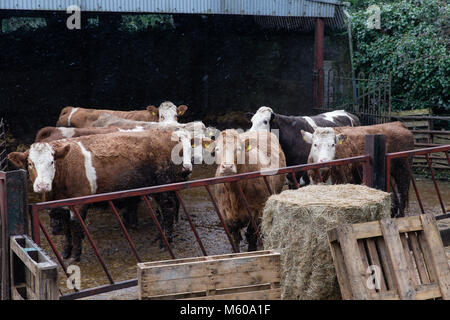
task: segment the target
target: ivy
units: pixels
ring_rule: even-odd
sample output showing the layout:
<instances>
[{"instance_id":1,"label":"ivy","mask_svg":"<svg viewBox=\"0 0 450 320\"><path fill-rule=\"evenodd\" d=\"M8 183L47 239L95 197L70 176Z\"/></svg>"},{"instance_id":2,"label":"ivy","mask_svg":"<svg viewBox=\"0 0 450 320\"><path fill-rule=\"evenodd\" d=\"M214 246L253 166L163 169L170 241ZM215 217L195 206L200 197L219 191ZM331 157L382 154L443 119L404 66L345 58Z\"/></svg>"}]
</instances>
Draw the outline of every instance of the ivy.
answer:
<instances>
[{"instance_id":1,"label":"ivy","mask_svg":"<svg viewBox=\"0 0 450 320\"><path fill-rule=\"evenodd\" d=\"M431 107L436 114L448 114L450 110L450 79L449 30L450 4L444 0L406 0L381 3L373 0L353 0L350 11L352 18L352 30L354 46L354 62L357 73L362 71L366 74L390 73L392 77L392 93L393 99L392 106L394 110L417 109ZM369 29L366 23L371 13L367 13L367 8L374 3L380 7L381 29Z\"/></svg>"}]
</instances>

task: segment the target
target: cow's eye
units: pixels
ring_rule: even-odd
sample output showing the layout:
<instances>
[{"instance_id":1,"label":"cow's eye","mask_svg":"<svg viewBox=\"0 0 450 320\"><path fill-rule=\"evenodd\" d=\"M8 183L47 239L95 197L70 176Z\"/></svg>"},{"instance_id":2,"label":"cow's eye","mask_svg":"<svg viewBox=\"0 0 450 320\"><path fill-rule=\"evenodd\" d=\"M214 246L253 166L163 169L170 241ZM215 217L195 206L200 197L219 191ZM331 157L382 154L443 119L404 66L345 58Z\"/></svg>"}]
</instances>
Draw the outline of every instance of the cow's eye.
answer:
<instances>
[{"instance_id":1,"label":"cow's eye","mask_svg":"<svg viewBox=\"0 0 450 320\"><path fill-rule=\"evenodd\" d=\"M331 146L332 147L336 146L335 145L334 142Z\"/></svg>"},{"instance_id":2,"label":"cow's eye","mask_svg":"<svg viewBox=\"0 0 450 320\"><path fill-rule=\"evenodd\" d=\"M267 123L267 120L265 120L263 121L264 125L267 125L268 121Z\"/></svg>"},{"instance_id":3,"label":"cow's eye","mask_svg":"<svg viewBox=\"0 0 450 320\"><path fill-rule=\"evenodd\" d=\"M312 145L315 147L317 147L317 144Z\"/></svg>"}]
</instances>

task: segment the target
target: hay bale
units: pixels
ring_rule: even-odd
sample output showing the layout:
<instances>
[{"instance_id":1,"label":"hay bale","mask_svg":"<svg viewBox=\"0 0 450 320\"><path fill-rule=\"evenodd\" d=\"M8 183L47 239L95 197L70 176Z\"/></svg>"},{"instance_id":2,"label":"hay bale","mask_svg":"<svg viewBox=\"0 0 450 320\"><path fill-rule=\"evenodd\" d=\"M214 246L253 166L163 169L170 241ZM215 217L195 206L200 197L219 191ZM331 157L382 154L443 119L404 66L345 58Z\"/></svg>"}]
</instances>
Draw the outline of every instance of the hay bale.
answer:
<instances>
[{"instance_id":1,"label":"hay bale","mask_svg":"<svg viewBox=\"0 0 450 320\"><path fill-rule=\"evenodd\" d=\"M345 185L319 185L309 186L295 190L288 190L276 195L271 196L267 201L263 211L262 224L262 232L264 236L264 249L279 249L281 253L281 277L282 299L340 299L341 297L336 275L327 239L327 231L341 224L365 222L390 217L391 207L390 194L360 185L343 184Z\"/></svg>"}]
</instances>

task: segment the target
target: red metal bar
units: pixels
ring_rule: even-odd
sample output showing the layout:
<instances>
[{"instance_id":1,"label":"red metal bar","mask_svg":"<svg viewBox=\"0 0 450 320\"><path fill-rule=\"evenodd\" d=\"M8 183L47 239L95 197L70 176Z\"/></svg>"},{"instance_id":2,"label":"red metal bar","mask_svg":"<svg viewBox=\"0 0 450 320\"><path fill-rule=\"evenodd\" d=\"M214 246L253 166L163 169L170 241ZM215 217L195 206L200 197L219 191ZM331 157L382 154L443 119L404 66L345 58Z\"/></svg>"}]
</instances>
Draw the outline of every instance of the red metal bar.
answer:
<instances>
[{"instance_id":1,"label":"red metal bar","mask_svg":"<svg viewBox=\"0 0 450 320\"><path fill-rule=\"evenodd\" d=\"M444 145L442 146L430 148L425 148L413 150L398 152L392 153L388 153L387 152L386 157L391 159L398 158L403 158L410 155L423 155L431 153L446 152L450 151L450 145Z\"/></svg>"},{"instance_id":2,"label":"red metal bar","mask_svg":"<svg viewBox=\"0 0 450 320\"><path fill-rule=\"evenodd\" d=\"M314 169L315 172L318 177L320 182L325 183L325 181L323 181L323 179L321 175L320 170L316 168L317 169Z\"/></svg>"},{"instance_id":3,"label":"red metal bar","mask_svg":"<svg viewBox=\"0 0 450 320\"><path fill-rule=\"evenodd\" d=\"M108 201L108 203L114 214L119 224L126 239L130 246L130 248L132 252L136 258L138 262L141 262L141 260L136 250L134 243L131 238L125 226L122 221L118 212L112 201Z\"/></svg>"},{"instance_id":4,"label":"red metal bar","mask_svg":"<svg viewBox=\"0 0 450 320\"><path fill-rule=\"evenodd\" d=\"M297 190L299 187L300 187L295 175L295 172L291 172L291 176L293 180L296 187Z\"/></svg>"},{"instance_id":5,"label":"red metal bar","mask_svg":"<svg viewBox=\"0 0 450 320\"><path fill-rule=\"evenodd\" d=\"M186 217L194 234L197 241L199 245L204 256L208 256L207 255L206 251L198 234L194 224L193 223L190 216L187 211L183 200L182 199L180 193L179 195L179 191L175 191L177 197L182 207Z\"/></svg>"},{"instance_id":6,"label":"red metal bar","mask_svg":"<svg viewBox=\"0 0 450 320\"><path fill-rule=\"evenodd\" d=\"M163 192L181 190L191 188L211 185L228 182L232 182L247 179L254 179L266 175L267 170L263 171L250 172L222 177L216 177L184 182L175 183L156 186L106 193L67 199L42 202L34 204L39 210L66 206L77 205L100 202L125 198L130 197L140 196ZM368 163L369 155L363 155L349 158L335 160L328 162L309 164L297 165L278 169L277 175L300 171L311 170L317 168L327 167L349 163L355 163L363 161L364 163Z\"/></svg>"},{"instance_id":7,"label":"red metal bar","mask_svg":"<svg viewBox=\"0 0 450 320\"><path fill-rule=\"evenodd\" d=\"M435 177L434 173L429 156L430 155L426 154L427 163L431 173L433 182L435 187L440 204L444 215L445 213L446 215L446 210L442 200L439 188Z\"/></svg>"},{"instance_id":8,"label":"red metal bar","mask_svg":"<svg viewBox=\"0 0 450 320\"><path fill-rule=\"evenodd\" d=\"M386 174L385 172L386 178L386 190L389 194L390 191L391 181L391 158L390 158L386 156Z\"/></svg>"},{"instance_id":9,"label":"red metal bar","mask_svg":"<svg viewBox=\"0 0 450 320\"><path fill-rule=\"evenodd\" d=\"M422 203L417 187L413 176L411 167L408 160L409 159L405 159L405 160L407 164L408 172L415 191L416 197L418 201L422 214L426 214L425 213Z\"/></svg>"},{"instance_id":10,"label":"red metal bar","mask_svg":"<svg viewBox=\"0 0 450 320\"><path fill-rule=\"evenodd\" d=\"M339 170L341 175L342 175L343 179L344 184L345 183L348 183L348 180L344 170L343 171L343 166L337 166L338 170ZM357 172L359 173L358 169Z\"/></svg>"},{"instance_id":11,"label":"red metal bar","mask_svg":"<svg viewBox=\"0 0 450 320\"><path fill-rule=\"evenodd\" d=\"M40 231L39 226L40 222L39 215L39 209L37 206L33 205L32 208L32 234L33 240L39 247L40 245Z\"/></svg>"},{"instance_id":12,"label":"red metal bar","mask_svg":"<svg viewBox=\"0 0 450 320\"><path fill-rule=\"evenodd\" d=\"M75 215L79 221L94 251L94 252L98 259L108 279L111 284L115 284L102 258L90 234L87 227L79 213L77 208L75 206L71 206L70 208L75 214Z\"/></svg>"},{"instance_id":13,"label":"red metal bar","mask_svg":"<svg viewBox=\"0 0 450 320\"><path fill-rule=\"evenodd\" d=\"M152 218L160 233L164 243L172 258L175 259L175 256L166 237L156 216L147 197L148 196L142 196L142 198L144 201L147 207L148 208Z\"/></svg>"},{"instance_id":14,"label":"red metal bar","mask_svg":"<svg viewBox=\"0 0 450 320\"><path fill-rule=\"evenodd\" d=\"M239 182L236 182L237 187L241 198L244 203L244 204L249 215L250 220L257 235L258 241L261 246L263 245L262 239L261 239L259 231L259 228L255 221L250 209L249 205L241 187Z\"/></svg>"},{"instance_id":15,"label":"red metal bar","mask_svg":"<svg viewBox=\"0 0 450 320\"><path fill-rule=\"evenodd\" d=\"M234 253L238 252L237 248L236 248L235 244L232 239L228 229L223 218L219 208L210 189L208 185L205 186L205 187L212 201L215 208L216 212L228 238L231 245Z\"/></svg>"},{"instance_id":16,"label":"red metal bar","mask_svg":"<svg viewBox=\"0 0 450 320\"><path fill-rule=\"evenodd\" d=\"M263 176L263 179L265 183L267 188L270 195L273 195L274 194L272 189L267 179L267 176Z\"/></svg>"},{"instance_id":17,"label":"red metal bar","mask_svg":"<svg viewBox=\"0 0 450 320\"><path fill-rule=\"evenodd\" d=\"M50 236L44 227L40 219L38 219L38 224L43 232L45 237L50 245L52 250L54 253L66 276L69 277L69 275L67 272L67 268L64 262L62 257L56 247L54 243L51 239Z\"/></svg>"},{"instance_id":18,"label":"red metal bar","mask_svg":"<svg viewBox=\"0 0 450 320\"><path fill-rule=\"evenodd\" d=\"M324 45L324 20L321 18L316 18L315 23L314 51L314 74L316 78L315 84L315 89L314 91L316 95L315 100L316 103L315 108L322 108L323 98L323 63L324 49L323 51Z\"/></svg>"}]
</instances>

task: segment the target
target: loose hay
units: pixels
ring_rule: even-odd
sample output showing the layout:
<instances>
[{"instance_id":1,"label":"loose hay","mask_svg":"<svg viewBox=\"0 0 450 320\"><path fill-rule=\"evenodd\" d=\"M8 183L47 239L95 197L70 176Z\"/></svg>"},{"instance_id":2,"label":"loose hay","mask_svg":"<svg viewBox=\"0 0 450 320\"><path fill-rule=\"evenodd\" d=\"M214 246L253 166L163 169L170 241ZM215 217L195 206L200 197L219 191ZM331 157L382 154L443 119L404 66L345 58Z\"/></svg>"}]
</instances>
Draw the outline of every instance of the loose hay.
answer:
<instances>
[{"instance_id":1,"label":"loose hay","mask_svg":"<svg viewBox=\"0 0 450 320\"><path fill-rule=\"evenodd\" d=\"M340 299L341 297L336 275L327 239L327 230L345 223L356 223L377 220L391 216L391 199L390 194L360 185L345 184L343 185L319 185L309 186L295 190L288 190L276 195L271 196L267 201L263 212L262 223L262 229L265 249L280 249L281 255L281 277L282 299Z\"/></svg>"}]
</instances>

